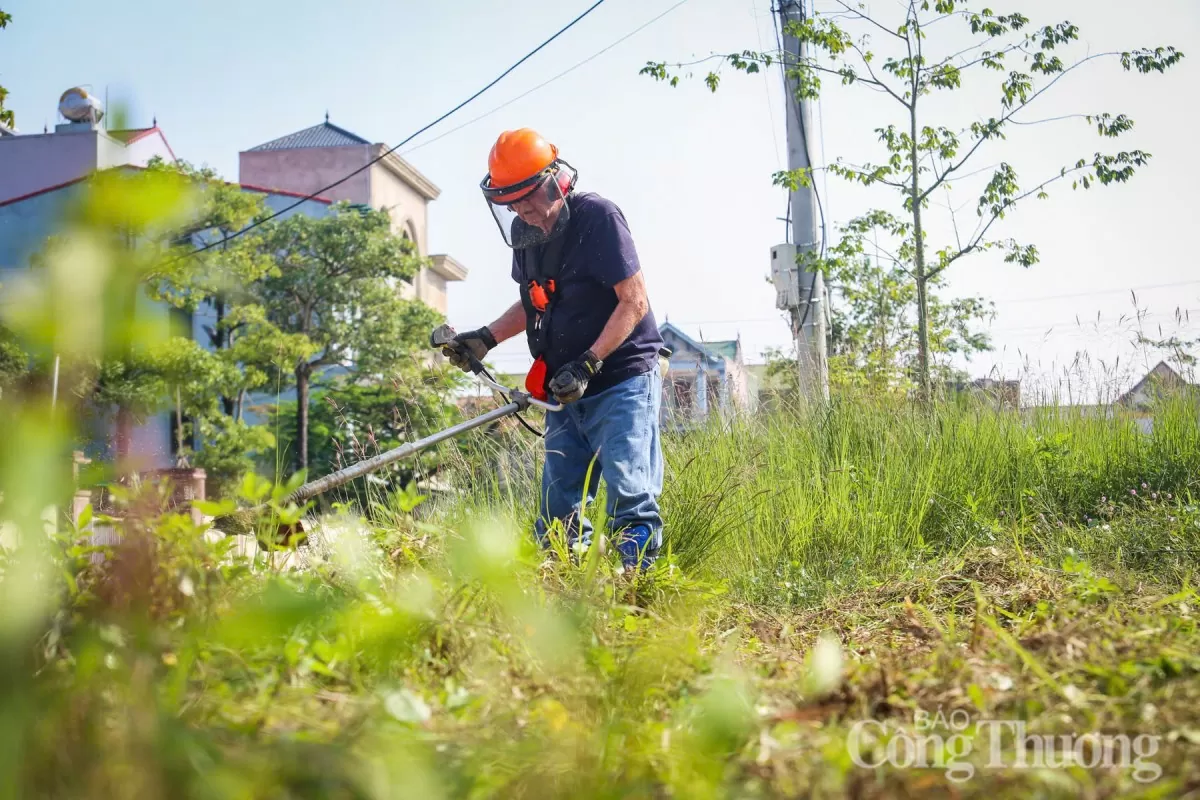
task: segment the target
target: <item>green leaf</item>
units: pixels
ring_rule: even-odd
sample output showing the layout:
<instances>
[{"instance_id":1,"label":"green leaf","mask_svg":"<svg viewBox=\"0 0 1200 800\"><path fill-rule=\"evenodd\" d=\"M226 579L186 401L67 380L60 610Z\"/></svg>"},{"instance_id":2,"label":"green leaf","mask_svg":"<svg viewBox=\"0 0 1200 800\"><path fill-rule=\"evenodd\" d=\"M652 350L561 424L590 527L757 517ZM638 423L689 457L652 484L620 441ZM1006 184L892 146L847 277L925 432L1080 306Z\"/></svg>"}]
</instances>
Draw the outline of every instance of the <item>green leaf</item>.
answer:
<instances>
[{"instance_id":1,"label":"green leaf","mask_svg":"<svg viewBox=\"0 0 1200 800\"><path fill-rule=\"evenodd\" d=\"M336 679L340 677L338 674L325 664L315 659L308 659L305 663L305 667L310 671L321 675L327 677Z\"/></svg>"},{"instance_id":2,"label":"green leaf","mask_svg":"<svg viewBox=\"0 0 1200 800\"><path fill-rule=\"evenodd\" d=\"M221 501L209 500L197 500L192 503L193 507L205 516L218 517L227 515L235 511L237 507L236 502L230 499Z\"/></svg>"},{"instance_id":3,"label":"green leaf","mask_svg":"<svg viewBox=\"0 0 1200 800\"><path fill-rule=\"evenodd\" d=\"M334 659L334 650L328 643L323 640L318 639L312 643L312 651L316 657L327 664Z\"/></svg>"},{"instance_id":4,"label":"green leaf","mask_svg":"<svg viewBox=\"0 0 1200 800\"><path fill-rule=\"evenodd\" d=\"M972 682L968 687L968 697L980 713L987 713L986 701L980 686Z\"/></svg>"},{"instance_id":5,"label":"green leaf","mask_svg":"<svg viewBox=\"0 0 1200 800\"><path fill-rule=\"evenodd\" d=\"M304 651L304 641L300 639L289 639L284 646L283 650L287 663L293 667L299 663Z\"/></svg>"},{"instance_id":6,"label":"green leaf","mask_svg":"<svg viewBox=\"0 0 1200 800\"><path fill-rule=\"evenodd\" d=\"M395 719L402 722L413 724L422 724L428 721L432 715L430 708L421 696L407 689L387 693L384 699L384 706L388 713Z\"/></svg>"}]
</instances>

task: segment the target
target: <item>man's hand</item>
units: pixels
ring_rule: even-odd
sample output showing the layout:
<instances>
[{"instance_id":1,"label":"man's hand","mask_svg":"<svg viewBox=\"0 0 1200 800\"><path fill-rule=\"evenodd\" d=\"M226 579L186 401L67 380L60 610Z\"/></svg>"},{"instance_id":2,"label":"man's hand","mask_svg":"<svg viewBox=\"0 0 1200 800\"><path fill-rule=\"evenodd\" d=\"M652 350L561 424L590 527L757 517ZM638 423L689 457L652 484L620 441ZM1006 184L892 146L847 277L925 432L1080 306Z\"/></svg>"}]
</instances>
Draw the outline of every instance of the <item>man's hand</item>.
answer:
<instances>
[{"instance_id":1,"label":"man's hand","mask_svg":"<svg viewBox=\"0 0 1200 800\"><path fill-rule=\"evenodd\" d=\"M458 334L454 338L454 344L443 347L442 353L449 359L452 364L465 372L470 372L469 360L463 352L468 352L480 361L497 345L497 341L487 326L478 329Z\"/></svg>"},{"instance_id":2,"label":"man's hand","mask_svg":"<svg viewBox=\"0 0 1200 800\"><path fill-rule=\"evenodd\" d=\"M549 392L561 403L570 403L579 400L586 391L588 381L597 374L602 364L600 360L589 350L581 357L560 368L552 378L548 385Z\"/></svg>"}]
</instances>

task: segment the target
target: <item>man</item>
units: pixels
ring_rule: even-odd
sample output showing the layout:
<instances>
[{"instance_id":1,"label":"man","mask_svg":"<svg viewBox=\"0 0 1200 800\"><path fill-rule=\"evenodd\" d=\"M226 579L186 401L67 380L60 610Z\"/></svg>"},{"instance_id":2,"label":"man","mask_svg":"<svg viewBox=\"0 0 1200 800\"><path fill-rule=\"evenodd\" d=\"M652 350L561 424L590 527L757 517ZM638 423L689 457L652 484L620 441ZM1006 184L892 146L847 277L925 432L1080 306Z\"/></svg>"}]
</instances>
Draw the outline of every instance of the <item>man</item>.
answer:
<instances>
[{"instance_id":1,"label":"man","mask_svg":"<svg viewBox=\"0 0 1200 800\"><path fill-rule=\"evenodd\" d=\"M659 504L664 470L659 437L661 389L658 355L663 343L650 307L638 257L624 215L614 203L596 194L576 191L577 171L558 156L557 148L528 128L502 133L489 153L489 170L480 186L507 245L513 248L512 275L522 298L488 326L456 336L456 347L443 350L453 363L467 370L466 349L481 361L492 348L524 330L535 362L526 379L526 390L536 398L564 403L563 410L547 413L544 468L536 536L546 548L550 522L561 519L570 546L590 546L592 526L579 510L589 469L588 503L594 498L601 474L606 482L611 536L626 568L647 567L655 560L663 540Z\"/></svg>"}]
</instances>

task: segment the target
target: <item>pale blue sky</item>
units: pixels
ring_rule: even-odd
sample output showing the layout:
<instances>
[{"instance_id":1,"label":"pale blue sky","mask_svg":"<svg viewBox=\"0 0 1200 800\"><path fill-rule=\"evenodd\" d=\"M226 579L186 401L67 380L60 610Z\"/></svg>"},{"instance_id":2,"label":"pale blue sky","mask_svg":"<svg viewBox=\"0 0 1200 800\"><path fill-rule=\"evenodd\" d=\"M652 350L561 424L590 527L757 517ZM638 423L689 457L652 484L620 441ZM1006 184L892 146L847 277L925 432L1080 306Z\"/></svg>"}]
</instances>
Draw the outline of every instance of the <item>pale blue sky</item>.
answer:
<instances>
[{"instance_id":1,"label":"pale blue sky","mask_svg":"<svg viewBox=\"0 0 1200 800\"><path fill-rule=\"evenodd\" d=\"M672 90L636 74L647 59L688 60L716 53L766 46L773 36L766 0L690 0L650 27L563 78L479 122L404 155L443 190L430 215L431 250L450 253L469 267L471 278L451 290L451 322L460 328L486 323L516 296L508 275L508 254L477 191L491 142L500 130L527 125L542 129L581 172L581 186L607 195L623 208L635 233L656 313L710 339L740 335L752 359L766 346L787 344L788 333L766 279L769 247L782 239L785 196L769 182L783 158L783 101L778 75L728 76L715 96L694 81ZM435 3L403 1L213 0L200 4L135 0L103 4L78 0L0 0L15 20L0 37L0 77L22 130L33 133L54 122L55 101L64 88L82 84L129 104L132 125L147 125L155 114L177 155L236 179L237 151L321 121L327 109L334 122L372 140L395 143L463 98L584 8L587 0ZM996 233L1037 242L1044 263L1027 272L988 256L960 262L950 274L953 291L985 294L998 302L999 315L993 326L998 351L972 361L971 373L1018 372L1024 356L1045 374L1086 348L1095 360L1137 359L1118 316L1130 310L1130 286L1180 284L1138 294L1157 322L1169 322L1173 309L1200 309L1200 275L1189 232L1200 211L1195 189L1200 173L1191 140L1200 125L1196 86L1200 68L1200 6L1192 0L1028 0L1011 5L1042 23L1071 19L1093 51L1172 43L1191 55L1167 77L1130 78L1110 63L1068 78L1029 119L1069 112L1125 111L1139 124L1124 146L1152 151L1156 161L1129 186L1079 196L1063 190L1015 215ZM678 0L609 0L593 15L418 145L515 97L602 49L675 4ZM833 88L822 104L825 157L876 158L873 128L898 119L875 96ZM1101 147L1099 140L1068 122L1017 134L977 166L1010 159L1022 175L1033 178ZM826 207L835 222L891 199L830 181ZM958 122L993 109L997 76L953 98ZM500 364L516 368L527 360L520 341L498 350ZM1101 314L1096 332L1080 332L1070 321ZM954 192L956 205L971 199L965 183ZM896 0L873 0L877 11L899 6ZM952 235L949 225L935 221L934 234Z\"/></svg>"}]
</instances>

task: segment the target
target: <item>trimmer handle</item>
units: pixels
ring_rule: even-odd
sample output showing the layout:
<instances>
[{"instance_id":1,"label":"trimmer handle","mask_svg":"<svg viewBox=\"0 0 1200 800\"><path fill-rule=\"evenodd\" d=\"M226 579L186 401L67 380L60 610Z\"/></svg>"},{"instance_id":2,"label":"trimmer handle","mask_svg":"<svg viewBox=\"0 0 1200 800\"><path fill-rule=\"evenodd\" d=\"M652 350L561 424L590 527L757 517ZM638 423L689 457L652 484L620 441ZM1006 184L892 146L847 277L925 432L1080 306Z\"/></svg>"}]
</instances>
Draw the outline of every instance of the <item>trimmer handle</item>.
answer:
<instances>
[{"instance_id":1,"label":"trimmer handle","mask_svg":"<svg viewBox=\"0 0 1200 800\"><path fill-rule=\"evenodd\" d=\"M472 373L479 375L485 370L484 366L467 347L455 340L456 333L450 325L444 324L436 328L431 335L431 346L439 349L448 347L465 358Z\"/></svg>"},{"instance_id":2,"label":"trimmer handle","mask_svg":"<svg viewBox=\"0 0 1200 800\"><path fill-rule=\"evenodd\" d=\"M452 327L446 323L437 327L431 334L431 347L438 348L448 346L455 347L454 340L456 333Z\"/></svg>"}]
</instances>

